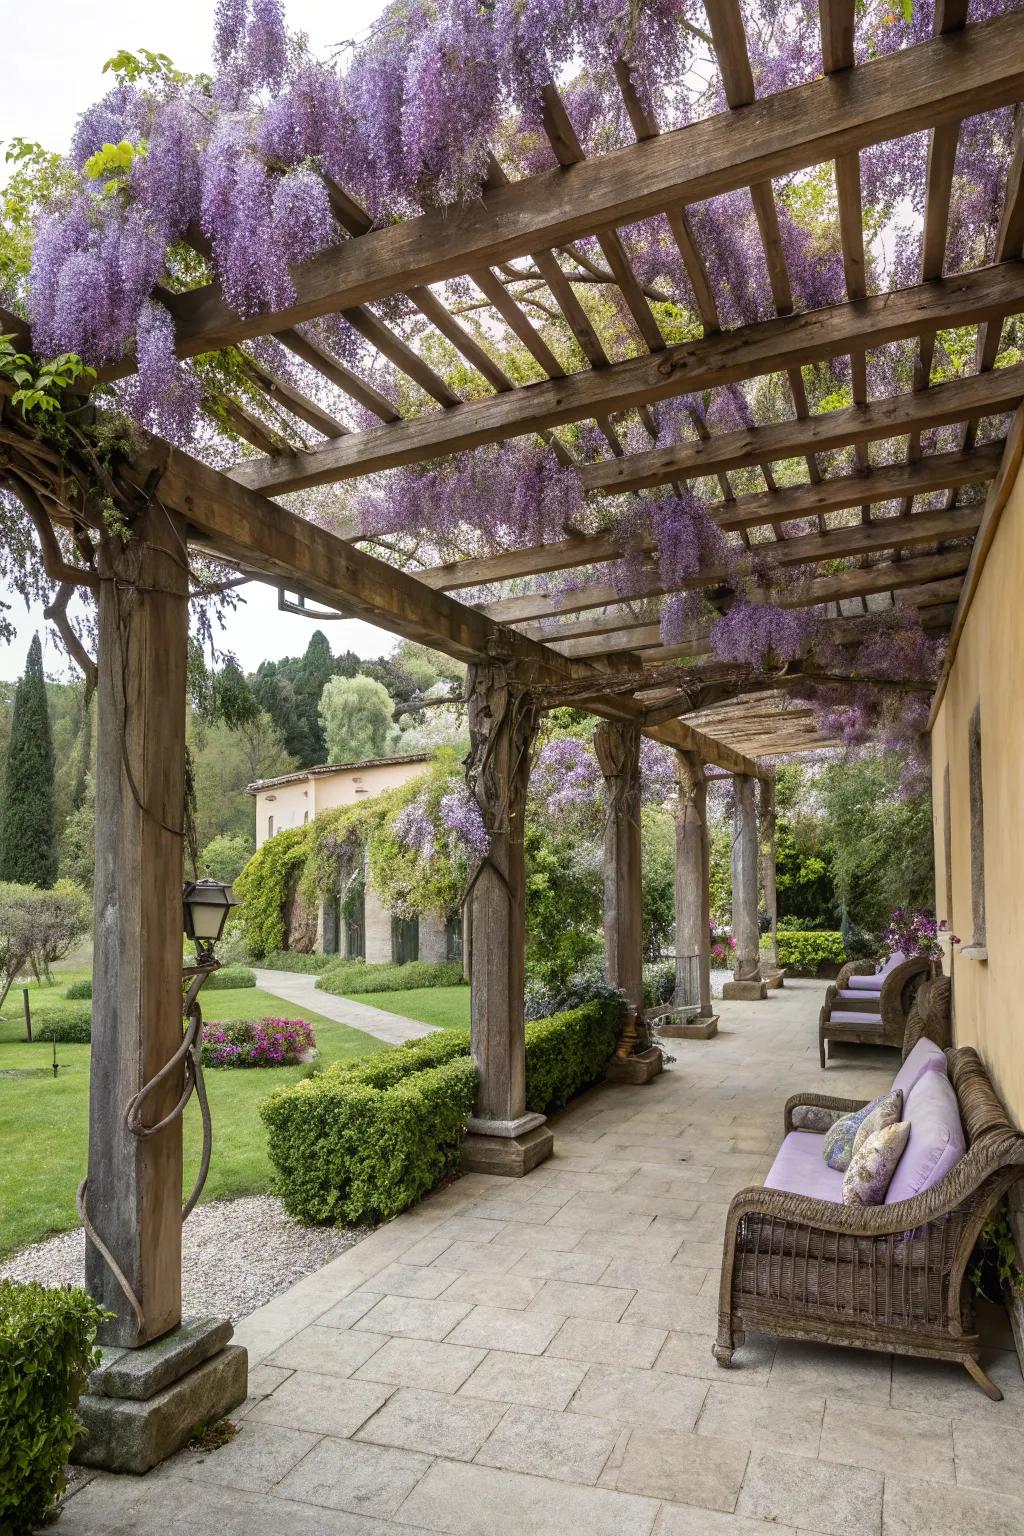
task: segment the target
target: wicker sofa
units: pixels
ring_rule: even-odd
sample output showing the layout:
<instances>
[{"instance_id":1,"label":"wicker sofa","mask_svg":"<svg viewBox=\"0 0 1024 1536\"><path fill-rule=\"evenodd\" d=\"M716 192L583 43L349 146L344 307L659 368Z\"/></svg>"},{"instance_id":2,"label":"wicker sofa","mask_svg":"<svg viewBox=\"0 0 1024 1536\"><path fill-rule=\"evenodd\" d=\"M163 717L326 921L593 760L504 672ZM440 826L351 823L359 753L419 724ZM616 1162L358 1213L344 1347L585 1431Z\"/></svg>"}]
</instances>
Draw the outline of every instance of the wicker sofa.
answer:
<instances>
[{"instance_id":1,"label":"wicker sofa","mask_svg":"<svg viewBox=\"0 0 1024 1536\"><path fill-rule=\"evenodd\" d=\"M845 1205L833 1190L829 1199L781 1187L747 1188L734 1196L727 1218L720 1295L719 1330L713 1353L720 1366L729 1366L748 1329L785 1337L961 1362L988 1396L998 1401L1002 1395L980 1367L971 1296L965 1285L965 1270L981 1227L1000 1199L1024 1171L1024 1137L1011 1125L974 1048L959 1048L944 1052L966 1149L938 1180L913 1197L875 1206ZM768 1182L788 1150L791 1170L803 1157L809 1188L819 1176L810 1167L816 1155L821 1169L820 1136L797 1128L805 1124L827 1125L834 1116L862 1107L864 1102L805 1093L792 1097L785 1106L785 1140ZM923 1040L917 1052L938 1050ZM802 1188L800 1175L783 1181ZM913 1103L903 1113L913 1121Z\"/></svg>"},{"instance_id":2,"label":"wicker sofa","mask_svg":"<svg viewBox=\"0 0 1024 1536\"><path fill-rule=\"evenodd\" d=\"M819 1018L819 1055L822 1068L827 1068L829 1041L902 1047L909 1011L918 987L931 971L933 963L926 955L895 957L878 970L869 962L849 962L842 967L835 983L829 984Z\"/></svg>"}]
</instances>

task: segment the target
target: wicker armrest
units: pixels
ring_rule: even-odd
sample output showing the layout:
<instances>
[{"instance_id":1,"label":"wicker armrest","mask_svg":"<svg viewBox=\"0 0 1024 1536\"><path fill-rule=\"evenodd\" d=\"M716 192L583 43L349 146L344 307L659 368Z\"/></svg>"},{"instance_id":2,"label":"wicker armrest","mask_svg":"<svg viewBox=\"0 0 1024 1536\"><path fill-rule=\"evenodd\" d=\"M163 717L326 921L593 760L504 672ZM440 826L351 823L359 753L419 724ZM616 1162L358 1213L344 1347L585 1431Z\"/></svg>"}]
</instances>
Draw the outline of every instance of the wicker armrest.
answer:
<instances>
[{"instance_id":1,"label":"wicker armrest","mask_svg":"<svg viewBox=\"0 0 1024 1536\"><path fill-rule=\"evenodd\" d=\"M839 1114L851 1113L862 1108L870 1101L838 1097L809 1092L792 1095L786 1102L784 1112L784 1134L797 1128L793 1122L793 1112L798 1108L819 1108Z\"/></svg>"},{"instance_id":2,"label":"wicker armrest","mask_svg":"<svg viewBox=\"0 0 1024 1536\"><path fill-rule=\"evenodd\" d=\"M861 976L872 975L876 973L876 966L873 961L848 961L840 969L835 983L840 989L848 986L850 977L857 975Z\"/></svg>"}]
</instances>

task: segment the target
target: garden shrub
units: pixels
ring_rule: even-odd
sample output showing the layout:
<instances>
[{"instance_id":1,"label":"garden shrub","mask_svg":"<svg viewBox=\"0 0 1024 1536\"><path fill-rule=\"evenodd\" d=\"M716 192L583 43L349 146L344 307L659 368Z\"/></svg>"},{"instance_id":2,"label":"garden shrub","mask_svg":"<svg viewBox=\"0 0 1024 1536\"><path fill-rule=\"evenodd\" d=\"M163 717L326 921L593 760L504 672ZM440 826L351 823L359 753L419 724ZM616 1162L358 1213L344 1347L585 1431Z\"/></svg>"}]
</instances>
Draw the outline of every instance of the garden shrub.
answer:
<instances>
[{"instance_id":1,"label":"garden shrub","mask_svg":"<svg viewBox=\"0 0 1024 1536\"><path fill-rule=\"evenodd\" d=\"M204 985L203 991L220 990L231 990L253 988L257 985L254 970L242 965L225 965L210 975Z\"/></svg>"},{"instance_id":2,"label":"garden shrub","mask_svg":"<svg viewBox=\"0 0 1024 1536\"><path fill-rule=\"evenodd\" d=\"M458 1169L465 1123L472 1110L477 1081L475 1064L465 1056L425 1070L412 1070L385 1088L375 1087L360 1070L331 1068L272 1094L260 1107L285 1207L292 1216L304 1222L353 1225L377 1223L397 1215Z\"/></svg>"},{"instance_id":3,"label":"garden shrub","mask_svg":"<svg viewBox=\"0 0 1024 1536\"><path fill-rule=\"evenodd\" d=\"M432 963L420 961L412 961L401 965L391 964L367 964L361 961L338 961L328 970L321 974L316 984L318 989L337 995L346 996L353 994L409 990L430 987L446 987L466 984L461 962Z\"/></svg>"},{"instance_id":4,"label":"garden shrub","mask_svg":"<svg viewBox=\"0 0 1024 1536\"><path fill-rule=\"evenodd\" d=\"M83 1290L75 1288L46 1289L40 1285L0 1281L0 1422L3 1426L3 1453L0 1457L0 1531L6 1536L26 1536L49 1521L65 1482L65 1467L80 1426L75 1410L89 1373L100 1357L94 1347L97 1330L106 1315Z\"/></svg>"},{"instance_id":5,"label":"garden shrub","mask_svg":"<svg viewBox=\"0 0 1024 1536\"><path fill-rule=\"evenodd\" d=\"M528 1023L526 1027L526 1101L528 1111L547 1114L561 1108L575 1095L602 1078L620 1033L623 1013L623 1000L617 992L604 998L548 1018Z\"/></svg>"},{"instance_id":6,"label":"garden shrub","mask_svg":"<svg viewBox=\"0 0 1024 1536\"><path fill-rule=\"evenodd\" d=\"M837 931L793 931L779 930L777 934L778 959L780 965L798 975L815 976L821 963L842 965L847 958L842 934Z\"/></svg>"},{"instance_id":7,"label":"garden shrub","mask_svg":"<svg viewBox=\"0 0 1024 1536\"><path fill-rule=\"evenodd\" d=\"M645 1007L657 1007L670 1003L675 999L676 969L675 961L664 960L646 964L643 969L644 1003Z\"/></svg>"},{"instance_id":8,"label":"garden shrub","mask_svg":"<svg viewBox=\"0 0 1024 1536\"><path fill-rule=\"evenodd\" d=\"M66 1000L90 1000L92 996L92 977L85 977L70 983L63 993Z\"/></svg>"},{"instance_id":9,"label":"garden shrub","mask_svg":"<svg viewBox=\"0 0 1024 1536\"><path fill-rule=\"evenodd\" d=\"M262 963L267 969L307 974L312 974L336 967L341 963L337 954L307 953L285 950L275 950L266 955Z\"/></svg>"},{"instance_id":10,"label":"garden shrub","mask_svg":"<svg viewBox=\"0 0 1024 1536\"><path fill-rule=\"evenodd\" d=\"M544 966L528 972L525 990L525 1016L527 1020L546 1019L555 1014L582 1006L587 1003L621 995L605 981L603 960L596 957L584 962L568 974L552 975Z\"/></svg>"},{"instance_id":11,"label":"garden shrub","mask_svg":"<svg viewBox=\"0 0 1024 1536\"><path fill-rule=\"evenodd\" d=\"M53 1009L33 1020L32 1031L34 1040L39 1041L66 1043L89 1044L91 1040L91 1005L80 1005Z\"/></svg>"},{"instance_id":12,"label":"garden shrub","mask_svg":"<svg viewBox=\"0 0 1024 1536\"><path fill-rule=\"evenodd\" d=\"M472 1111L477 1078L466 1034L441 1030L431 1036L360 1061L334 1064L300 1082L275 1091L260 1107L284 1205L291 1215L304 1222L355 1224L378 1222L399 1213L458 1168L465 1121ZM526 1094L529 1111L552 1113L602 1076L620 1033L622 998L613 992L597 1002L526 1025Z\"/></svg>"},{"instance_id":13,"label":"garden shrub","mask_svg":"<svg viewBox=\"0 0 1024 1536\"><path fill-rule=\"evenodd\" d=\"M211 1021L204 1026L201 1056L203 1066L233 1068L264 1068L297 1065L312 1059L316 1044L312 1027L303 1019L266 1018L223 1022Z\"/></svg>"}]
</instances>

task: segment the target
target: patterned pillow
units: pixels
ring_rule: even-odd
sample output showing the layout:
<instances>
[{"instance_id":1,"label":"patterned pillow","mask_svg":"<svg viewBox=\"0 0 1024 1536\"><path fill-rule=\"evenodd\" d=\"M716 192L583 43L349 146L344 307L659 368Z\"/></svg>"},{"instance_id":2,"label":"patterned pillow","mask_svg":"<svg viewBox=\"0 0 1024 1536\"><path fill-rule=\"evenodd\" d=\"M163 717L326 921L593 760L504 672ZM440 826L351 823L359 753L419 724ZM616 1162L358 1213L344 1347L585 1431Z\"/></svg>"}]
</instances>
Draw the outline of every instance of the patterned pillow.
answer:
<instances>
[{"instance_id":1,"label":"patterned pillow","mask_svg":"<svg viewBox=\"0 0 1024 1536\"><path fill-rule=\"evenodd\" d=\"M861 1109L838 1118L824 1136L822 1155L828 1167L840 1172L845 1172L849 1166L853 1151L853 1145L857 1130L869 1114L873 1112L888 1094L888 1091L871 1101Z\"/></svg>"},{"instance_id":2,"label":"patterned pillow","mask_svg":"<svg viewBox=\"0 0 1024 1536\"><path fill-rule=\"evenodd\" d=\"M856 1132L851 1157L855 1157L859 1149L871 1135L896 1123L901 1119L903 1104L902 1089L891 1090L878 1101L875 1107L861 1123Z\"/></svg>"},{"instance_id":3,"label":"patterned pillow","mask_svg":"<svg viewBox=\"0 0 1024 1536\"><path fill-rule=\"evenodd\" d=\"M901 1121L877 1131L866 1139L854 1155L843 1179L843 1204L872 1206L884 1203L886 1193L909 1138L911 1127L909 1121Z\"/></svg>"}]
</instances>

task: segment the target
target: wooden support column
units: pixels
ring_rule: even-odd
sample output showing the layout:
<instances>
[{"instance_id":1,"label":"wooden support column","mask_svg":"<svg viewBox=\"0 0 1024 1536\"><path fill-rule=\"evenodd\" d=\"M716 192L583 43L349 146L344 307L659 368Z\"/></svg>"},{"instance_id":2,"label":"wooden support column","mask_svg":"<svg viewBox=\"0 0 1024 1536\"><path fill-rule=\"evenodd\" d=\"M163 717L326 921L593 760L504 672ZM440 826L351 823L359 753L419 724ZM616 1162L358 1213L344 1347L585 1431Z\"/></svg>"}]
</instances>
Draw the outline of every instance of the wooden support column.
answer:
<instances>
[{"instance_id":1,"label":"wooden support column","mask_svg":"<svg viewBox=\"0 0 1024 1536\"><path fill-rule=\"evenodd\" d=\"M686 963L690 957L698 956L700 1018L714 1017L711 1001L710 948L709 848L707 829L707 786L703 763L697 753L678 751L676 755L678 798L676 822L675 899L675 944L677 965L675 1005L679 1007L695 1000L687 994Z\"/></svg>"},{"instance_id":2,"label":"wooden support column","mask_svg":"<svg viewBox=\"0 0 1024 1536\"><path fill-rule=\"evenodd\" d=\"M777 935L776 829L776 794L774 777L760 780L759 791L759 827L761 883L769 924L767 962L762 968L763 977L768 987L777 988L783 986L783 973L779 965Z\"/></svg>"},{"instance_id":3,"label":"wooden support column","mask_svg":"<svg viewBox=\"0 0 1024 1536\"><path fill-rule=\"evenodd\" d=\"M756 1000L767 996L759 965L758 896L758 830L754 776L738 773L734 778L734 832L732 850L732 923L735 951L734 979L723 986L723 999Z\"/></svg>"},{"instance_id":4,"label":"wooden support column","mask_svg":"<svg viewBox=\"0 0 1024 1536\"><path fill-rule=\"evenodd\" d=\"M510 662L497 661L469 667L466 683L471 746L466 774L488 830L490 850L476 874L469 897L470 915L471 1044L480 1079L476 1106L464 1147L463 1166L469 1170L519 1176L551 1153L553 1138L542 1115L526 1113L524 1006L525 956L525 887L524 814L537 709Z\"/></svg>"},{"instance_id":5,"label":"wooden support column","mask_svg":"<svg viewBox=\"0 0 1024 1536\"><path fill-rule=\"evenodd\" d=\"M636 724L604 721L594 733L594 747L607 786L604 840L604 932L608 983L622 990L630 1007L639 1011L643 1004L643 960L640 795L640 730Z\"/></svg>"},{"instance_id":6,"label":"wooden support column","mask_svg":"<svg viewBox=\"0 0 1024 1536\"><path fill-rule=\"evenodd\" d=\"M92 1048L90 1086L87 1216L94 1230L111 1253L141 1307L142 1323L95 1243L86 1242L86 1288L116 1318L102 1330L102 1343L140 1346L177 1326L181 1313L182 1126L179 1118L151 1139L135 1138L125 1127L126 1104L172 1056L181 1043L182 883L188 575L181 526L173 515L154 505L133 524L130 541L104 540L100 553L97 719L96 834ZM146 1101L146 1124L156 1123L173 1108L183 1085L177 1079Z\"/></svg>"}]
</instances>

